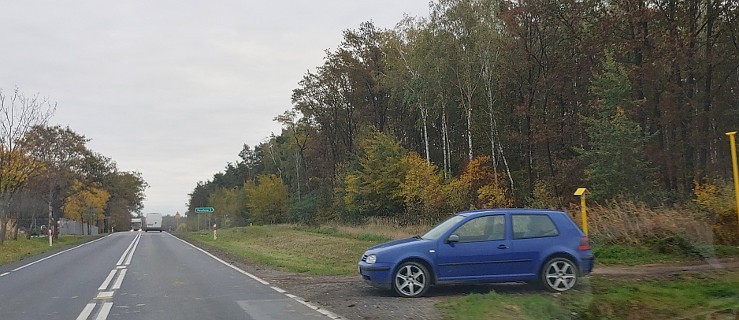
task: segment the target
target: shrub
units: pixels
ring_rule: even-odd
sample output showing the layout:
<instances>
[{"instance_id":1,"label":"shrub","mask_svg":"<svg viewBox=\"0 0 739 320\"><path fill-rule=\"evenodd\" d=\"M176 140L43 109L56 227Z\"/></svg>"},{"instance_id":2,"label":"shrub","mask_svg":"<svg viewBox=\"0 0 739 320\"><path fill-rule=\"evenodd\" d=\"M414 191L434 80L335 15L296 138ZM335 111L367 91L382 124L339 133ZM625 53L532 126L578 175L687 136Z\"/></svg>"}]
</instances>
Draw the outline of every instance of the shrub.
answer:
<instances>
[{"instance_id":1,"label":"shrub","mask_svg":"<svg viewBox=\"0 0 739 320\"><path fill-rule=\"evenodd\" d=\"M713 222L713 230L717 243L726 244L739 244L739 237L737 221L737 209L735 206L735 194L733 188L729 183L722 181L714 181L701 184L696 183L694 187L695 201L698 205L700 209L707 213L708 218Z\"/></svg>"}]
</instances>

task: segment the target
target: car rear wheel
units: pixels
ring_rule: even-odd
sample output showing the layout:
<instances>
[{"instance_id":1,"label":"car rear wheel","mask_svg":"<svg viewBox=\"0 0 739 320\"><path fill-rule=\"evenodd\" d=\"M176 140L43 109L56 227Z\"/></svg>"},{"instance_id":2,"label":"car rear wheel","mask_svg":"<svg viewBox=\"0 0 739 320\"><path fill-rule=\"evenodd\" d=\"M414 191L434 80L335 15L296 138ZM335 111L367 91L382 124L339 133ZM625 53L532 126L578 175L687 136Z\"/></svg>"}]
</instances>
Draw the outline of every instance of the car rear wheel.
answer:
<instances>
[{"instance_id":1,"label":"car rear wheel","mask_svg":"<svg viewBox=\"0 0 739 320\"><path fill-rule=\"evenodd\" d=\"M429 272L423 264L413 261L408 261L399 266L394 275L393 284L393 288L401 297L419 297L424 295L428 291L430 284Z\"/></svg>"},{"instance_id":2,"label":"car rear wheel","mask_svg":"<svg viewBox=\"0 0 739 320\"><path fill-rule=\"evenodd\" d=\"M563 292L571 289L576 285L578 278L578 271L576 265L568 259L560 257L556 257L547 261L541 273L541 282L547 290L554 292Z\"/></svg>"}]
</instances>

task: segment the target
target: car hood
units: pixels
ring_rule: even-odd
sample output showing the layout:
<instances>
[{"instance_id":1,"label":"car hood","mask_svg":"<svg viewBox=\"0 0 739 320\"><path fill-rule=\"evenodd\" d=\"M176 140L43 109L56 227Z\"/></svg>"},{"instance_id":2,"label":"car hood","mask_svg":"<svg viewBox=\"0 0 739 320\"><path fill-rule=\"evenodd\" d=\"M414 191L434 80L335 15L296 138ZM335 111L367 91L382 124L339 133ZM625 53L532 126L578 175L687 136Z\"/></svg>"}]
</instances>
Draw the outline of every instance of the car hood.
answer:
<instances>
[{"instance_id":1,"label":"car hood","mask_svg":"<svg viewBox=\"0 0 739 320\"><path fill-rule=\"evenodd\" d=\"M391 241L379 244L369 248L368 251L371 250L377 250L386 249L388 248L400 246L406 244L421 241L425 241L419 238L418 238L410 237L412 238L408 238Z\"/></svg>"}]
</instances>

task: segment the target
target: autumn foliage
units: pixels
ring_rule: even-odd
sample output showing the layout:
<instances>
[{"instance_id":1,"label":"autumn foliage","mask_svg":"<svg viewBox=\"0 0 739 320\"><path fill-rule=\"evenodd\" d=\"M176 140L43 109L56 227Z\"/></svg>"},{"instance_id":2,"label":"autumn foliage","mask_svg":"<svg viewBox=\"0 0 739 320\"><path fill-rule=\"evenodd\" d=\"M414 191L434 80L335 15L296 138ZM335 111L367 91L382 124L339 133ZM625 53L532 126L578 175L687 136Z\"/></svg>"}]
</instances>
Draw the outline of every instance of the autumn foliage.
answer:
<instances>
[{"instance_id":1,"label":"autumn foliage","mask_svg":"<svg viewBox=\"0 0 739 320\"><path fill-rule=\"evenodd\" d=\"M599 232L624 234L621 238L634 236L640 229L618 231L619 225L607 222L647 218L669 225L674 210L711 213L717 220L689 217L723 224L724 214L694 202L694 181L730 179L728 144L724 132L737 130L739 119L739 58L736 53L738 7L731 1L490 1L432 0L427 17L407 17L391 30L382 30L368 21L344 32L343 40L305 75L292 93L293 108L275 119L284 125L282 132L255 146L245 146L239 154L241 160L196 186L190 198L190 209L208 202L209 195L222 188L237 188L261 175L276 175L286 187L293 212L298 208L312 213L289 215L316 223L335 221L358 223L368 219L389 218L407 224L437 220L459 210L490 207L542 207L558 209L579 201L572 193L579 187L590 188L594 210L602 210L601 221L615 230L593 228ZM237 211L248 221L253 213L243 208ZM727 239L721 228L716 228L716 239Z\"/></svg>"}]
</instances>

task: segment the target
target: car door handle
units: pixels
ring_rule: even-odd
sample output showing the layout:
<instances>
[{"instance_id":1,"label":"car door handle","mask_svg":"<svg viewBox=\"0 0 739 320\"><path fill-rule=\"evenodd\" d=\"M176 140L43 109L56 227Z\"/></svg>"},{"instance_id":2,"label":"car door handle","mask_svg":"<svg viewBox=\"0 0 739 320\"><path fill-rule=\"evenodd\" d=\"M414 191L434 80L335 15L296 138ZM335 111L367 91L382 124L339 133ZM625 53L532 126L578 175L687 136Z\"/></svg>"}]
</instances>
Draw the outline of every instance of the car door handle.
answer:
<instances>
[{"instance_id":1,"label":"car door handle","mask_svg":"<svg viewBox=\"0 0 739 320\"><path fill-rule=\"evenodd\" d=\"M510 248L506 245L502 244L498 246L498 249L506 249Z\"/></svg>"}]
</instances>

